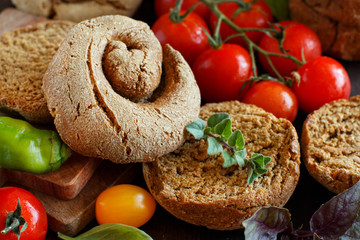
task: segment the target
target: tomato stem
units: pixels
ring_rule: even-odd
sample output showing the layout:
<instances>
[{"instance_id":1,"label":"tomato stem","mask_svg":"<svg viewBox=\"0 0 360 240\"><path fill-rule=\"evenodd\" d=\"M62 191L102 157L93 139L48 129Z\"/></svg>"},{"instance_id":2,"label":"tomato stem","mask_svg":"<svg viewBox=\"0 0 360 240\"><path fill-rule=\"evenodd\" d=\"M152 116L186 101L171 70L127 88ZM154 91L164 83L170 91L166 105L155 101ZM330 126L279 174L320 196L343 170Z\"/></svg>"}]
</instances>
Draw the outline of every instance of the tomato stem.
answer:
<instances>
[{"instance_id":1,"label":"tomato stem","mask_svg":"<svg viewBox=\"0 0 360 240\"><path fill-rule=\"evenodd\" d=\"M4 228L1 232L2 235L6 234L11 231L13 231L19 240L20 238L20 234L27 228L27 224L25 220L21 215L21 210L20 201L18 198L17 205L15 211L11 212L9 212L6 220L6 224L5 229ZM20 231L20 227L22 224L23 226Z\"/></svg>"},{"instance_id":2,"label":"tomato stem","mask_svg":"<svg viewBox=\"0 0 360 240\"><path fill-rule=\"evenodd\" d=\"M289 59L296 63L298 67L303 65L305 63L290 54L284 49L282 45L284 33L285 28L280 28L280 30L275 29L273 26L270 28L242 28L238 26L230 19L217 8L218 4L233 2L237 3L242 10L248 10L252 4L259 0L254 0L245 4L243 0L201 0L211 11L218 19L214 38L222 40L221 39L219 31L217 28L220 27L221 22L223 22L236 31L237 33L225 39L224 42L228 41L230 38L237 37L242 37L247 44L249 48L253 66L252 69L254 77L257 77L257 73L255 63L255 59L254 50L265 56L270 66L273 70L276 75L279 79L279 81L285 84L287 83L285 79L281 76L271 61L270 56L280 57ZM279 47L282 53L275 53L264 50L250 39L249 39L245 33L249 31L258 31L263 32L267 34L274 34L283 37L279 41ZM218 43L221 41L215 41ZM237 13L239 13L240 9Z\"/></svg>"}]
</instances>

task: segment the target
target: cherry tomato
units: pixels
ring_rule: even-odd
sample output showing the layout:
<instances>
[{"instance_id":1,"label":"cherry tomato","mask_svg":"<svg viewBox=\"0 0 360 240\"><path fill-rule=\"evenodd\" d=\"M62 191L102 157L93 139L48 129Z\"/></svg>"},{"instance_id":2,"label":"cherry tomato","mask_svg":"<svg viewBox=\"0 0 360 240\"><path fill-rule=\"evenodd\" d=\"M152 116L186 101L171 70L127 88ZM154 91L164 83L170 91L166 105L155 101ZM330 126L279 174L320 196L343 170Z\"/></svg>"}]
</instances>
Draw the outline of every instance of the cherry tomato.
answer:
<instances>
[{"instance_id":1,"label":"cherry tomato","mask_svg":"<svg viewBox=\"0 0 360 240\"><path fill-rule=\"evenodd\" d=\"M277 23L284 27L287 26L285 30L285 37L283 43L283 48L287 51L293 56L302 61L302 57L303 55L306 61L321 56L322 53L321 48L321 43L318 37L315 32L308 27L302 24L292 21L282 21ZM273 64L279 73L283 76L289 76L291 72L297 69L298 67L295 62L289 59L284 58L280 57L271 56L270 58ZM274 38L264 34L260 41L259 46L263 49L269 52L277 53L281 53L278 41ZM264 68L270 75L275 76L275 75L264 55L259 54L259 59L261 64Z\"/></svg>"},{"instance_id":2,"label":"cherry tomato","mask_svg":"<svg viewBox=\"0 0 360 240\"><path fill-rule=\"evenodd\" d=\"M255 105L262 108L267 111L273 113L276 117L281 118L285 118L292 122L294 121L297 115L298 109L298 103L295 94L286 86L278 82L272 81L261 81L252 86L245 94L242 100L243 102Z\"/></svg>"},{"instance_id":3,"label":"cherry tomato","mask_svg":"<svg viewBox=\"0 0 360 240\"><path fill-rule=\"evenodd\" d=\"M351 90L351 83L348 74L344 68L339 62L332 58L323 56L311 60L298 69L298 73L300 77L300 84L294 83L292 89L297 97L300 108L306 112L309 113L317 109L326 103L339 99L345 99L349 98Z\"/></svg>"},{"instance_id":4,"label":"cherry tomato","mask_svg":"<svg viewBox=\"0 0 360 240\"><path fill-rule=\"evenodd\" d=\"M27 224L27 228L22 232L20 234L20 240L41 240L45 239L47 232L48 225L47 216L46 212L42 204L33 194L28 191L21 188L15 187L2 187L0 190L0 230L5 229L7 216L9 212L13 212L16 211L18 199L20 202L21 212L20 216L24 218ZM16 235L13 231L11 231L4 234L0 234L0 240L16 240L18 239ZM21 224L20 229L24 226Z\"/></svg>"},{"instance_id":5,"label":"cherry tomato","mask_svg":"<svg viewBox=\"0 0 360 240\"><path fill-rule=\"evenodd\" d=\"M155 0L154 2L155 10L157 17L159 17L167 13L175 6L176 0ZM201 3L194 9L194 12L204 19L204 21L208 21L209 13L210 15L210 10L205 4ZM185 10L187 10L194 5L202 1L198 0L183 0L182 7L181 5L181 10L187 11Z\"/></svg>"},{"instance_id":6,"label":"cherry tomato","mask_svg":"<svg viewBox=\"0 0 360 240\"><path fill-rule=\"evenodd\" d=\"M134 185L128 184L121 184L109 188L103 191L97 198L95 206L96 218L99 224L110 223L120 223L136 227L139 227L146 223L153 215L156 207L156 203L154 199L151 194L144 189L140 187Z\"/></svg>"},{"instance_id":7,"label":"cherry tomato","mask_svg":"<svg viewBox=\"0 0 360 240\"><path fill-rule=\"evenodd\" d=\"M233 44L223 44L220 48L216 49L210 48L201 54L195 61L192 68L196 80L200 89L202 100L206 102L217 102L229 100L234 100L239 98L242 85L252 76L251 62L251 58L247 50L239 45Z\"/></svg>"},{"instance_id":8,"label":"cherry tomato","mask_svg":"<svg viewBox=\"0 0 360 240\"><path fill-rule=\"evenodd\" d=\"M209 31L207 26L203 19L196 14L191 12L185 19L186 20L176 23L170 19L169 14L162 15L159 19L156 20L152 27L154 33L160 42L163 47L166 44L170 44L173 48L179 51L190 65L191 66L196 57L202 52L208 48L208 39L203 29L204 28Z\"/></svg>"},{"instance_id":9,"label":"cherry tomato","mask_svg":"<svg viewBox=\"0 0 360 240\"><path fill-rule=\"evenodd\" d=\"M268 23L273 21L273 17L270 8L265 1L259 0L251 5L251 9L237 14L235 18L232 18L238 8L238 4L233 2L220 4L218 6L219 10L235 23L238 26L244 28L265 28L270 27ZM222 39L225 39L231 35L238 33L225 23L222 23L220 27L220 32ZM250 31L245 34L254 42L258 43L260 40L263 33L259 31ZM232 38L227 42L232 43L236 43L242 45L243 47L247 47L246 43L241 36L240 37ZM217 17L211 12L209 21L210 23L210 28L214 31L217 21ZM247 0L244 2L249 2L252 0Z\"/></svg>"}]
</instances>

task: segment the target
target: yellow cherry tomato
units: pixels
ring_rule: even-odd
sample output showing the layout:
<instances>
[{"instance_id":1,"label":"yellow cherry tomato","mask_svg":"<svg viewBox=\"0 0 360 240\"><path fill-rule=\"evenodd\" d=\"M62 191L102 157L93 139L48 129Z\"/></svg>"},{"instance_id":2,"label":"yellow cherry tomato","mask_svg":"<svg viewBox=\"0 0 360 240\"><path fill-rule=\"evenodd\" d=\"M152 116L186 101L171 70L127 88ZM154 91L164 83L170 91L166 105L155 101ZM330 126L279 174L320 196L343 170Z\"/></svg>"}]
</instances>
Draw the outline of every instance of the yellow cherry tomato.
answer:
<instances>
[{"instance_id":1,"label":"yellow cherry tomato","mask_svg":"<svg viewBox=\"0 0 360 240\"><path fill-rule=\"evenodd\" d=\"M109 223L119 223L128 225L136 227L139 227L146 223L153 215L156 207L156 203L154 199L150 193L144 189L140 187L134 185L128 184L121 184L109 188L103 191L98 197L96 201L95 211L96 215L97 222L100 224Z\"/></svg>"}]
</instances>

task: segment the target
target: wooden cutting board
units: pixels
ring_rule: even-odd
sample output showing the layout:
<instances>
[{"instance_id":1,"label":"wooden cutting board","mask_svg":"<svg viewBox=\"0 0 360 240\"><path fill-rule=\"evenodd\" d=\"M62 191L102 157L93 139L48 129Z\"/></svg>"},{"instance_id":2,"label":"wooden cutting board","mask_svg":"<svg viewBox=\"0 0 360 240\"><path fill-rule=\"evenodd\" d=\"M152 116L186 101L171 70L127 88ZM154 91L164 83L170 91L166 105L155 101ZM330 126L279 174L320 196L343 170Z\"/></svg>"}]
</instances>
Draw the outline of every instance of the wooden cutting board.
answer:
<instances>
[{"instance_id":1,"label":"wooden cutting board","mask_svg":"<svg viewBox=\"0 0 360 240\"><path fill-rule=\"evenodd\" d=\"M71 236L77 235L95 216L95 202L98 195L104 190L112 185L132 182L141 172L141 164L136 164L120 165L94 158L85 157L75 153L57 171L38 175L4 169L0 168L0 186L8 185L20 186L34 193L43 204L46 210L48 217L49 229L55 232L59 232ZM0 35L5 32L12 30L18 27L46 20L46 19L31 15L9 7L0 13ZM5 114L0 112L0 116Z\"/></svg>"}]
</instances>

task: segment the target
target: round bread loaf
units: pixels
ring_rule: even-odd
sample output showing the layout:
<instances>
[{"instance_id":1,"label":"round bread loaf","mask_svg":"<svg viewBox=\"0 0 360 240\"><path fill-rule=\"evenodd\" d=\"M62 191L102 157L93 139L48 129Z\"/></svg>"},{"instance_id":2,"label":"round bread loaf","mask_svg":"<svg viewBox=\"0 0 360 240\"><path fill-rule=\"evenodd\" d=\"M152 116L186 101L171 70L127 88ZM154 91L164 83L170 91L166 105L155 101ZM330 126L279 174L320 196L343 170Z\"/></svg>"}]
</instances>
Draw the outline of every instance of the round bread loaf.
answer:
<instances>
[{"instance_id":1,"label":"round bread loaf","mask_svg":"<svg viewBox=\"0 0 360 240\"><path fill-rule=\"evenodd\" d=\"M360 60L360 47L359 43L360 39L360 23L359 19L360 15L360 0L355 0L289 0L289 6L292 20L303 23L313 29L318 35L322 44L322 48L323 52L340 59L357 61Z\"/></svg>"},{"instance_id":2,"label":"round bread loaf","mask_svg":"<svg viewBox=\"0 0 360 240\"><path fill-rule=\"evenodd\" d=\"M128 16L132 16L136 11L142 2L142 0L11 0L14 5L19 9L26 12L36 15L49 18L60 20L66 20L75 22L79 22L83 20L105 15L116 15L118 14Z\"/></svg>"},{"instance_id":3,"label":"round bread loaf","mask_svg":"<svg viewBox=\"0 0 360 240\"><path fill-rule=\"evenodd\" d=\"M60 21L47 21L24 27L3 34L0 39L0 109L7 111L16 111L26 119L31 122L42 123L51 123L53 119L48 110L44 96L42 92L42 78L49 64L66 35L74 24L70 22Z\"/></svg>"},{"instance_id":4,"label":"round bread loaf","mask_svg":"<svg viewBox=\"0 0 360 240\"><path fill-rule=\"evenodd\" d=\"M253 105L244 104L236 101L218 103L207 104L201 107L200 117L206 121L210 115L219 112L226 112L230 114L233 130L238 129L242 131L245 141L245 146L247 153L246 157L250 157L253 153L259 153L271 157L271 162L267 165L268 173L257 178L252 184L247 184L248 171L246 167L233 166L226 168L222 167L223 159L221 154L207 156L207 140L196 140L188 133L185 143L175 151L158 158L153 162L143 164L143 174L148 188L159 204L176 217L189 223L217 230L229 230L242 228L242 222L251 216L255 211L264 206L283 206L291 196L298 182L300 173L300 148L296 131L292 124L284 119L278 119L273 115Z\"/></svg>"},{"instance_id":5,"label":"round bread loaf","mask_svg":"<svg viewBox=\"0 0 360 240\"><path fill-rule=\"evenodd\" d=\"M309 115L305 121L303 127L301 141L301 145L304 162L310 174L321 184L334 193L340 193L352 186L360 179L360 96L355 96L348 99L343 99L334 101L323 106Z\"/></svg>"},{"instance_id":6,"label":"round bread loaf","mask_svg":"<svg viewBox=\"0 0 360 240\"><path fill-rule=\"evenodd\" d=\"M152 161L157 157L174 150L184 141L184 131L186 125L198 117L200 109L200 92L190 68L180 53L169 46L165 46L163 59L161 45L147 24L124 16L104 16L81 22L74 27L58 50L43 79L43 88L47 101L49 109L54 118L55 126L64 142L70 146L74 151L86 156L108 159L116 163L122 163Z\"/></svg>"}]
</instances>

